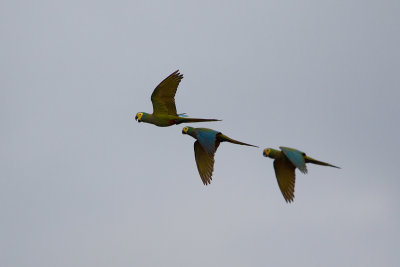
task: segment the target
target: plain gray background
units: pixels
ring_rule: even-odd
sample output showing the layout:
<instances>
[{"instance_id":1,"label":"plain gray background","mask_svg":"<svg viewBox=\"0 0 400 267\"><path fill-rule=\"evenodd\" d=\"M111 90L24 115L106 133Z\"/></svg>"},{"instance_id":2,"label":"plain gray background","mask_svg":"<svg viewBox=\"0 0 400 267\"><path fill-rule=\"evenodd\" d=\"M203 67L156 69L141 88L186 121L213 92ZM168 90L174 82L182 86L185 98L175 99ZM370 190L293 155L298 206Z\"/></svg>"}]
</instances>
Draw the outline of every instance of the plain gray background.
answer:
<instances>
[{"instance_id":1,"label":"plain gray background","mask_svg":"<svg viewBox=\"0 0 400 267\"><path fill-rule=\"evenodd\" d=\"M0 2L0 124L0 266L48 266L341 266L399 266L400 233L398 157L399 153L400 1L66 1L6 1ZM241 141L259 145L259 149L223 143L217 151L213 183L203 187L195 165L192 138L181 134L182 125L164 128L134 122L134 116L138 111L152 112L150 97L154 87L177 68L185 75L175 98L178 112L187 112L191 117L218 118L223 122L195 124L190 126L213 128ZM262 148L283 146L299 148L315 158L343 167L339 169L310 165L307 176L297 172L295 203L286 204L277 185L271 159L262 157Z\"/></svg>"}]
</instances>

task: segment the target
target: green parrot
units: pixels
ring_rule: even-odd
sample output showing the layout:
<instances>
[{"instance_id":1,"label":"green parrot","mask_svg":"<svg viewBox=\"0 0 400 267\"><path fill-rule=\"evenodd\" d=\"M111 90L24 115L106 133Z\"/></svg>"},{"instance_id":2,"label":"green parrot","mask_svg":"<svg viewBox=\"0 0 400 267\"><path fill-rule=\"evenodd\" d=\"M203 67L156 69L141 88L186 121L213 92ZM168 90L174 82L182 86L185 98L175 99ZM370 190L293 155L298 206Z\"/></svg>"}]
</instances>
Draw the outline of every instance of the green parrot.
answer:
<instances>
[{"instance_id":1,"label":"green parrot","mask_svg":"<svg viewBox=\"0 0 400 267\"><path fill-rule=\"evenodd\" d=\"M204 185L210 184L212 179L212 175L214 167L214 156L217 149L220 143L225 141L230 142L236 144L249 146L258 147L250 144L245 143L232 139L225 135L220 132L211 129L205 128L195 128L186 126L182 130L182 134L187 134L191 136L197 140L194 144L195 160L196 160L197 168L201 178Z\"/></svg>"},{"instance_id":2,"label":"green parrot","mask_svg":"<svg viewBox=\"0 0 400 267\"><path fill-rule=\"evenodd\" d=\"M295 182L295 169L298 168L302 173L306 174L307 170L306 163L311 163L326 166L330 166L336 168L341 168L330 164L316 160L306 155L305 153L295 149L286 147L280 147L281 151L269 148L264 149L263 154L265 157L269 157L275 159L273 163L278 184L285 200L289 203L294 200Z\"/></svg>"},{"instance_id":3,"label":"green parrot","mask_svg":"<svg viewBox=\"0 0 400 267\"><path fill-rule=\"evenodd\" d=\"M179 69L170 75L161 82L154 90L151 96L151 100L153 105L153 114L142 112L136 113L135 119L139 122L143 122L153 124L157 126L164 127L182 123L216 121L221 121L216 119L211 119L189 118L185 116L185 113L177 114L174 98L179 84L183 77L183 75L179 73Z\"/></svg>"}]
</instances>

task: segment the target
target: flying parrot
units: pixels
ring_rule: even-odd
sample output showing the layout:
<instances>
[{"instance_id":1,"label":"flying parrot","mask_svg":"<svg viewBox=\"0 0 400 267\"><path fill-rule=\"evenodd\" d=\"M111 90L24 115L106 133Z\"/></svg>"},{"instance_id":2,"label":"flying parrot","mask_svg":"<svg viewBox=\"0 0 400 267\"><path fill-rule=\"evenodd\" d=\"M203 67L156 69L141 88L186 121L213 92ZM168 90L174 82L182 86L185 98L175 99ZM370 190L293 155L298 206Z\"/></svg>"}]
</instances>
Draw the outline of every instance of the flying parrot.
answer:
<instances>
[{"instance_id":1,"label":"flying parrot","mask_svg":"<svg viewBox=\"0 0 400 267\"><path fill-rule=\"evenodd\" d=\"M206 128L202 128L184 127L182 130L182 134L187 134L191 136L197 140L194 144L194 149L195 157L197 168L201 178L204 185L207 185L211 183L214 166L214 156L217 149L220 143L225 141L236 144L249 146L258 147L250 144L245 143L232 139L225 135L220 132L210 129Z\"/></svg>"},{"instance_id":2,"label":"flying parrot","mask_svg":"<svg viewBox=\"0 0 400 267\"><path fill-rule=\"evenodd\" d=\"M153 114L142 112L136 113L135 119L139 122L143 122L153 124L157 126L164 127L182 123L214 121L221 121L216 119L211 119L189 118L185 116L185 113L177 114L177 112L174 98L177 90L177 88L183 77L183 75L179 73L179 69L170 75L161 82L154 90L151 96L151 100L153 105Z\"/></svg>"},{"instance_id":3,"label":"flying parrot","mask_svg":"<svg viewBox=\"0 0 400 267\"><path fill-rule=\"evenodd\" d=\"M278 184L285 200L289 203L294 200L295 182L295 169L298 168L302 173L306 174L307 170L306 163L311 163L326 166L330 166L336 168L341 168L330 164L316 160L306 155L305 153L295 149L286 147L280 147L281 151L270 148L264 149L263 154L265 157L269 157L274 159L273 163Z\"/></svg>"}]
</instances>

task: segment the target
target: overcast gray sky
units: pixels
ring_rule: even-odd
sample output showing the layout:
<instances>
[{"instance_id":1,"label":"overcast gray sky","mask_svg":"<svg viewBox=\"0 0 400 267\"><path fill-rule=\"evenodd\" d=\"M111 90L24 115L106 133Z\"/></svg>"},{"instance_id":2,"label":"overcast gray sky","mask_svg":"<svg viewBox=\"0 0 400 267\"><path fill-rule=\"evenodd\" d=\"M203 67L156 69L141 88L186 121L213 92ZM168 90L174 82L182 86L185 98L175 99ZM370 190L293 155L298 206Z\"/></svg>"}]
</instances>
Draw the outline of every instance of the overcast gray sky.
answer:
<instances>
[{"instance_id":1,"label":"overcast gray sky","mask_svg":"<svg viewBox=\"0 0 400 267\"><path fill-rule=\"evenodd\" d=\"M394 1L49 1L5 1L0 4L0 265L21 267L128 266L399 266L400 182L398 171L400 96L400 1ZM178 68L184 75L176 96L177 109L194 117L219 118L223 122L194 124L190 126L213 128L241 141L259 145L260 149L223 143L217 151L213 183L208 187L203 186L195 165L192 138L181 134L182 125L164 128L134 122L134 115L140 111L152 112L150 95L157 84ZM271 159L262 157L262 147L293 146L318 159L340 166L342 170L312 165L307 176L297 172L295 203L286 204L278 188Z\"/></svg>"}]
</instances>

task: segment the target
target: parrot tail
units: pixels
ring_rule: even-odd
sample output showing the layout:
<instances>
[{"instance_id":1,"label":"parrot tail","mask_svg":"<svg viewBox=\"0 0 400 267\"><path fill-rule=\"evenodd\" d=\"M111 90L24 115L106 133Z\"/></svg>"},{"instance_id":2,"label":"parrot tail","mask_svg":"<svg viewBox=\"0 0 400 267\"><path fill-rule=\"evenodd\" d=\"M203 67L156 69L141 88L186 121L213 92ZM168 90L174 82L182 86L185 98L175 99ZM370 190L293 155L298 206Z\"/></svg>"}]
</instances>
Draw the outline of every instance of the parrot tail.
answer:
<instances>
[{"instance_id":1,"label":"parrot tail","mask_svg":"<svg viewBox=\"0 0 400 267\"><path fill-rule=\"evenodd\" d=\"M178 120L177 124L183 123L200 122L205 122L216 121L220 121L222 120L214 119L206 119L196 118L180 117Z\"/></svg>"},{"instance_id":2,"label":"parrot tail","mask_svg":"<svg viewBox=\"0 0 400 267\"><path fill-rule=\"evenodd\" d=\"M328 163L316 160L310 157L306 156L305 158L305 162L307 163L311 163L319 165L328 166L336 168L339 168L340 170L340 167L335 166Z\"/></svg>"},{"instance_id":3,"label":"parrot tail","mask_svg":"<svg viewBox=\"0 0 400 267\"><path fill-rule=\"evenodd\" d=\"M259 148L258 147L258 146L253 145L242 142L232 139L225 135L221 133L220 132L217 136L217 137L220 142L224 142L225 141L230 142L236 144L250 146Z\"/></svg>"}]
</instances>

